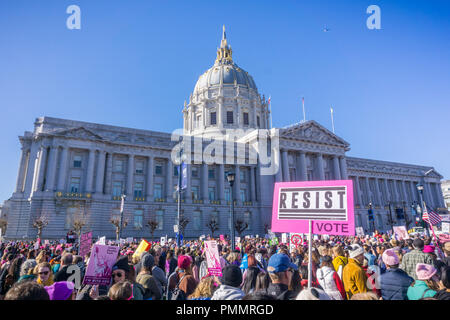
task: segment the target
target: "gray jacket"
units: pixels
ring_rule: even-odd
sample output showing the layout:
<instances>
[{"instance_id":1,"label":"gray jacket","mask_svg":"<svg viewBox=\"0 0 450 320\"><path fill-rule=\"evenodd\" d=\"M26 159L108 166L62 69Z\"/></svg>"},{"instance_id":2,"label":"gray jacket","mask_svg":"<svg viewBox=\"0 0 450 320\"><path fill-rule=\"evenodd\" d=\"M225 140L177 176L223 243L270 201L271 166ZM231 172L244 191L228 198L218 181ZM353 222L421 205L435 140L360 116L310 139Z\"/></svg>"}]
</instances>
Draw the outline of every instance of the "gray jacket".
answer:
<instances>
[{"instance_id":1,"label":"gray jacket","mask_svg":"<svg viewBox=\"0 0 450 320\"><path fill-rule=\"evenodd\" d=\"M212 300L242 300L242 299L245 295L245 294L241 289L234 287L226 285L221 285L214 293L211 299Z\"/></svg>"}]
</instances>

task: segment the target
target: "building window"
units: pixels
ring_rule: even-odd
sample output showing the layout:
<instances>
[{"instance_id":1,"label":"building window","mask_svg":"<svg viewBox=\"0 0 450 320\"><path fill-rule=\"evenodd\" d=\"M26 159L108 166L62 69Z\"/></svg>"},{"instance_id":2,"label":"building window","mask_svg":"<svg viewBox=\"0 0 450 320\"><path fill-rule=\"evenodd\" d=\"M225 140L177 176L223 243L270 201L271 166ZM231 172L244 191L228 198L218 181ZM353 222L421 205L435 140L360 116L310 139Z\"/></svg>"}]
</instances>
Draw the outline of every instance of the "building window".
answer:
<instances>
[{"instance_id":1,"label":"building window","mask_svg":"<svg viewBox=\"0 0 450 320\"><path fill-rule=\"evenodd\" d=\"M143 210L141 209L138 209L134 210L134 228L137 229L142 229L143 227Z\"/></svg>"},{"instance_id":2,"label":"building window","mask_svg":"<svg viewBox=\"0 0 450 320\"><path fill-rule=\"evenodd\" d=\"M77 193L80 191L80 178L78 177L72 177L70 183L70 192Z\"/></svg>"},{"instance_id":3,"label":"building window","mask_svg":"<svg viewBox=\"0 0 450 320\"><path fill-rule=\"evenodd\" d=\"M243 116L244 125L249 125L249 115L246 111L245 113L244 111Z\"/></svg>"},{"instance_id":4,"label":"building window","mask_svg":"<svg viewBox=\"0 0 450 320\"><path fill-rule=\"evenodd\" d=\"M155 184L154 187L154 198L157 199L163 198L162 197L162 185L160 184Z\"/></svg>"},{"instance_id":5,"label":"building window","mask_svg":"<svg viewBox=\"0 0 450 320\"><path fill-rule=\"evenodd\" d=\"M134 191L134 197L137 198L141 198L143 195L143 183L141 182L137 182L136 184L135 182Z\"/></svg>"},{"instance_id":6,"label":"building window","mask_svg":"<svg viewBox=\"0 0 450 320\"><path fill-rule=\"evenodd\" d=\"M113 196L117 196L115 197L121 196L122 192L122 182L120 181L114 181L113 184Z\"/></svg>"},{"instance_id":7,"label":"building window","mask_svg":"<svg viewBox=\"0 0 450 320\"><path fill-rule=\"evenodd\" d=\"M163 230L163 210L157 210L155 214L157 223L158 223L158 225L156 229L157 230Z\"/></svg>"},{"instance_id":8,"label":"building window","mask_svg":"<svg viewBox=\"0 0 450 320\"><path fill-rule=\"evenodd\" d=\"M212 187L208 188L208 190L209 200L212 201L216 200L215 197L215 188L213 187Z\"/></svg>"},{"instance_id":9,"label":"building window","mask_svg":"<svg viewBox=\"0 0 450 320\"><path fill-rule=\"evenodd\" d=\"M240 197L242 202L246 202L246 191L245 189L241 189L240 192Z\"/></svg>"},{"instance_id":10,"label":"building window","mask_svg":"<svg viewBox=\"0 0 450 320\"><path fill-rule=\"evenodd\" d=\"M142 161L137 161L136 164L135 173L138 174L143 174L144 172L144 162Z\"/></svg>"},{"instance_id":11,"label":"building window","mask_svg":"<svg viewBox=\"0 0 450 320\"><path fill-rule=\"evenodd\" d=\"M198 167L192 167L191 175L193 178L197 178L198 176Z\"/></svg>"},{"instance_id":12,"label":"building window","mask_svg":"<svg viewBox=\"0 0 450 320\"><path fill-rule=\"evenodd\" d=\"M251 212L245 212L244 214L244 218L245 224L246 222L248 226L246 230L250 230L251 228Z\"/></svg>"},{"instance_id":13,"label":"building window","mask_svg":"<svg viewBox=\"0 0 450 320\"><path fill-rule=\"evenodd\" d=\"M74 158L73 163L73 167L76 168L81 168L82 164L82 159L81 155L75 155Z\"/></svg>"},{"instance_id":14,"label":"building window","mask_svg":"<svg viewBox=\"0 0 450 320\"><path fill-rule=\"evenodd\" d=\"M194 211L192 216L193 220L193 226L194 230L201 230L201 212L199 211Z\"/></svg>"},{"instance_id":15,"label":"building window","mask_svg":"<svg viewBox=\"0 0 450 320\"><path fill-rule=\"evenodd\" d=\"M233 111L227 111L227 124L232 124L234 123L233 118Z\"/></svg>"},{"instance_id":16,"label":"building window","mask_svg":"<svg viewBox=\"0 0 450 320\"><path fill-rule=\"evenodd\" d=\"M245 182L245 171L244 170L240 170L240 180L241 182Z\"/></svg>"},{"instance_id":17,"label":"building window","mask_svg":"<svg viewBox=\"0 0 450 320\"><path fill-rule=\"evenodd\" d=\"M173 166L173 174L174 176L178 176L179 166L177 165L175 166Z\"/></svg>"},{"instance_id":18,"label":"building window","mask_svg":"<svg viewBox=\"0 0 450 320\"><path fill-rule=\"evenodd\" d=\"M257 116L257 126L259 129L260 125L260 118L261 117Z\"/></svg>"},{"instance_id":19,"label":"building window","mask_svg":"<svg viewBox=\"0 0 450 320\"><path fill-rule=\"evenodd\" d=\"M157 164L155 167L155 174L158 175L162 175L163 173L163 168L161 164Z\"/></svg>"},{"instance_id":20,"label":"building window","mask_svg":"<svg viewBox=\"0 0 450 320\"><path fill-rule=\"evenodd\" d=\"M216 125L216 112L211 112L210 117L210 125Z\"/></svg>"},{"instance_id":21,"label":"building window","mask_svg":"<svg viewBox=\"0 0 450 320\"><path fill-rule=\"evenodd\" d=\"M229 188L225 188L224 190L225 200L227 201L231 201L231 197L230 190Z\"/></svg>"},{"instance_id":22,"label":"building window","mask_svg":"<svg viewBox=\"0 0 450 320\"><path fill-rule=\"evenodd\" d=\"M114 171L117 172L123 172L124 165L124 161L118 159L114 161Z\"/></svg>"},{"instance_id":23,"label":"building window","mask_svg":"<svg viewBox=\"0 0 450 320\"><path fill-rule=\"evenodd\" d=\"M213 168L214 169L209 169L208 172L208 178L211 180L215 178L215 169Z\"/></svg>"},{"instance_id":24,"label":"building window","mask_svg":"<svg viewBox=\"0 0 450 320\"><path fill-rule=\"evenodd\" d=\"M73 223L74 217L77 213L78 212L78 208L74 207L68 207L66 210L65 228L66 229L72 229L73 227Z\"/></svg>"},{"instance_id":25,"label":"building window","mask_svg":"<svg viewBox=\"0 0 450 320\"><path fill-rule=\"evenodd\" d=\"M199 196L199 191L198 186L192 186L191 188L192 196L192 200L198 200Z\"/></svg>"}]
</instances>

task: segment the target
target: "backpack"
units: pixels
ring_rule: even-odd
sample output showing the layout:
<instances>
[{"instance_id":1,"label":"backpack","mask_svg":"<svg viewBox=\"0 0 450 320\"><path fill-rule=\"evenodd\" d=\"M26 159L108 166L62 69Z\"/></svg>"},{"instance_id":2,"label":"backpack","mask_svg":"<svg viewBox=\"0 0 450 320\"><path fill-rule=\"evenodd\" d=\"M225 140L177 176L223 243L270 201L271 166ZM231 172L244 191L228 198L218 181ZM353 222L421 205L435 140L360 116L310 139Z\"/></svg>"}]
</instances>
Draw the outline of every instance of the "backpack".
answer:
<instances>
[{"instance_id":1,"label":"backpack","mask_svg":"<svg viewBox=\"0 0 450 320\"><path fill-rule=\"evenodd\" d=\"M170 300L187 300L187 297L185 292L179 288L179 286L181 282L185 276L184 274L183 276L179 281L176 286L172 291L172 294Z\"/></svg>"}]
</instances>

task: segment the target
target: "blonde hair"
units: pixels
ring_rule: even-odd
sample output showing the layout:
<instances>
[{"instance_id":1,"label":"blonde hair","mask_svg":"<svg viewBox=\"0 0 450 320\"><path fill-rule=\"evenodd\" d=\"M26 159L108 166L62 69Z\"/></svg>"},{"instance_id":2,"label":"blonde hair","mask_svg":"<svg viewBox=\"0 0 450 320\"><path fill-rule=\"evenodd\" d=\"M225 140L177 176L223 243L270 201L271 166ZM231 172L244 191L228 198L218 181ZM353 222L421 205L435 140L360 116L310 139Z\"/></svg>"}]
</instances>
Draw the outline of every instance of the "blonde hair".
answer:
<instances>
[{"instance_id":1,"label":"blonde hair","mask_svg":"<svg viewBox=\"0 0 450 320\"><path fill-rule=\"evenodd\" d=\"M341 246L337 246L332 248L332 252L335 257L340 256L345 256L345 254L343 248Z\"/></svg>"},{"instance_id":2,"label":"blonde hair","mask_svg":"<svg viewBox=\"0 0 450 320\"><path fill-rule=\"evenodd\" d=\"M48 261L46 259L46 254L45 250L41 250L36 258L36 260L37 264L43 263Z\"/></svg>"},{"instance_id":3,"label":"blonde hair","mask_svg":"<svg viewBox=\"0 0 450 320\"><path fill-rule=\"evenodd\" d=\"M351 300L379 300L379 299L378 295L373 292L366 292L364 293L358 293L354 294L351 298Z\"/></svg>"},{"instance_id":4,"label":"blonde hair","mask_svg":"<svg viewBox=\"0 0 450 320\"><path fill-rule=\"evenodd\" d=\"M200 281L194 292L188 297L190 299L204 297L212 297L214 289L214 279L211 277L206 277Z\"/></svg>"},{"instance_id":5,"label":"blonde hair","mask_svg":"<svg viewBox=\"0 0 450 320\"><path fill-rule=\"evenodd\" d=\"M240 258L240 254L236 252L233 252L228 255L227 260L229 263L233 263L234 261L238 261Z\"/></svg>"}]
</instances>

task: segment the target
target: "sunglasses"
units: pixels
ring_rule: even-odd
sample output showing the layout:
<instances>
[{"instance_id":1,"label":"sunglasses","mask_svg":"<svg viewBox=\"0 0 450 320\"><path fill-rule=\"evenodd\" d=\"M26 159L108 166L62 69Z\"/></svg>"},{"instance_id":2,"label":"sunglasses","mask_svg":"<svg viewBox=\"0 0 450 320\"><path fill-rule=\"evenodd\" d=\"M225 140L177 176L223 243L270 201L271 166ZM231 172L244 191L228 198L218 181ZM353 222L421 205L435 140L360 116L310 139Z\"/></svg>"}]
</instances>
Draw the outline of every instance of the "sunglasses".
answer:
<instances>
[{"instance_id":1,"label":"sunglasses","mask_svg":"<svg viewBox=\"0 0 450 320\"><path fill-rule=\"evenodd\" d=\"M40 272L37 274L42 275L48 275L49 273L49 271L43 271L45 272Z\"/></svg>"},{"instance_id":2,"label":"sunglasses","mask_svg":"<svg viewBox=\"0 0 450 320\"><path fill-rule=\"evenodd\" d=\"M119 272L115 272L117 273L112 273L112 277L115 278L116 277L120 278L124 276L124 274Z\"/></svg>"}]
</instances>

